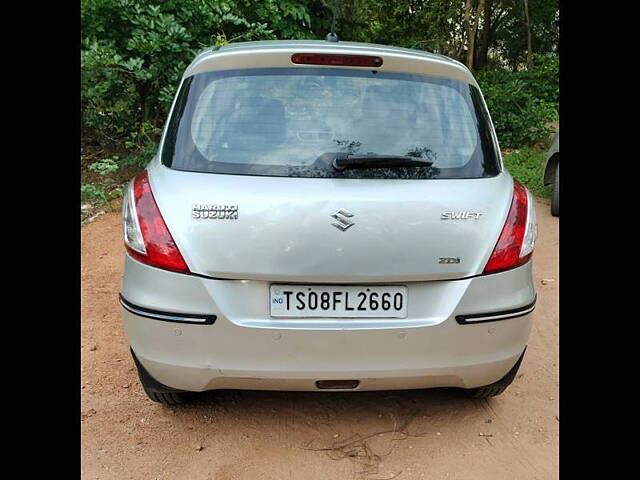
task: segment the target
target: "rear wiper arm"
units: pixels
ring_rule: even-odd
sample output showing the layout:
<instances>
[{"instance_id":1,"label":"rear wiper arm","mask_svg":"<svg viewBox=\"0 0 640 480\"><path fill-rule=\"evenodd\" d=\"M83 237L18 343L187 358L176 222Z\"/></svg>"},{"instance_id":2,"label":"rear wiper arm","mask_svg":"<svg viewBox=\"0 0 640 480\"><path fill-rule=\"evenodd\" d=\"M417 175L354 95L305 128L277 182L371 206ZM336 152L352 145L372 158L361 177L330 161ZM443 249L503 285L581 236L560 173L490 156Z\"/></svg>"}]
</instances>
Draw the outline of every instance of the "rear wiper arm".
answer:
<instances>
[{"instance_id":1,"label":"rear wiper arm","mask_svg":"<svg viewBox=\"0 0 640 480\"><path fill-rule=\"evenodd\" d=\"M376 154L368 154L364 155L352 155L336 156L331 164L336 170L341 171L347 169L382 168L407 167L421 167L430 166L434 163L432 161L409 156Z\"/></svg>"}]
</instances>

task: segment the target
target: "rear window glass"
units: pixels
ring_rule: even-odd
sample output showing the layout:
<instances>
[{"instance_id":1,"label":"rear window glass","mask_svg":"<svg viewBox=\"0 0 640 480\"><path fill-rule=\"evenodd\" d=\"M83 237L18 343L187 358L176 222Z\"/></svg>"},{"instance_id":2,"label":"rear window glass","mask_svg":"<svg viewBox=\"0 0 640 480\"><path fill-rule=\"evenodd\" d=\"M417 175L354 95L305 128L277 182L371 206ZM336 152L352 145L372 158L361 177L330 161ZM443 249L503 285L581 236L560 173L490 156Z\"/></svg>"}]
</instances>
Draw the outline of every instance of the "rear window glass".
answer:
<instances>
[{"instance_id":1,"label":"rear window glass","mask_svg":"<svg viewBox=\"0 0 640 480\"><path fill-rule=\"evenodd\" d=\"M474 178L493 176L499 172L487 116L476 88L460 81L431 76L344 69L274 68L208 72L190 77L183 82L168 126L162 151L162 162L173 169L209 173L279 176L349 178ZM336 170L331 164L336 155L398 155L430 160L430 166Z\"/></svg>"}]
</instances>

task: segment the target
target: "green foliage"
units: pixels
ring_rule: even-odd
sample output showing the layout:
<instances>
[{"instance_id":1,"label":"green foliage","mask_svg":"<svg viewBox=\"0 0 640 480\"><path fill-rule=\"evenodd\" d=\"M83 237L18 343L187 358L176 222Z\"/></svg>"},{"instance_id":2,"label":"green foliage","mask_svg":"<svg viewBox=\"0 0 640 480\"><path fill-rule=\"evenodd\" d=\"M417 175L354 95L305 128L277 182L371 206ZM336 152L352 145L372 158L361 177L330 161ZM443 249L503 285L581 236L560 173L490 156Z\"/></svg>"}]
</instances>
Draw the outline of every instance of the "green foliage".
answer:
<instances>
[{"instance_id":1,"label":"green foliage","mask_svg":"<svg viewBox=\"0 0 640 480\"><path fill-rule=\"evenodd\" d=\"M103 181L103 184L87 183L81 184L81 201L86 202L90 202L99 205L104 205L117 198L121 198L123 189L121 185L115 185L113 179L108 178Z\"/></svg>"},{"instance_id":2,"label":"green foliage","mask_svg":"<svg viewBox=\"0 0 640 480\"><path fill-rule=\"evenodd\" d=\"M125 156L121 163L123 167L131 167L144 168L155 155L158 147L155 138L159 138L161 134L161 129L153 126L150 122L142 122L139 127L139 130L131 131L124 140L124 144L127 150L132 153Z\"/></svg>"},{"instance_id":3,"label":"green foliage","mask_svg":"<svg viewBox=\"0 0 640 480\"><path fill-rule=\"evenodd\" d=\"M405 0L354 0L339 2L337 28L341 40L375 43L425 50L450 56L458 60L462 60L464 38L461 34L464 12L464 2L453 2L449 0L409 1ZM327 4L333 4L332 0L326 0Z\"/></svg>"},{"instance_id":4,"label":"green foliage","mask_svg":"<svg viewBox=\"0 0 640 480\"><path fill-rule=\"evenodd\" d=\"M551 133L550 123L556 121L559 102L558 59L552 56L548 57L535 56L534 69L518 71L498 70L478 72L476 76L484 95L496 129L501 147L506 148L516 148L533 144Z\"/></svg>"},{"instance_id":5,"label":"green foliage","mask_svg":"<svg viewBox=\"0 0 640 480\"><path fill-rule=\"evenodd\" d=\"M544 102L559 104L559 57L555 54L549 53L544 55L538 54L534 56L534 68L531 70L525 70L517 73L525 79L528 89L534 97L546 101Z\"/></svg>"},{"instance_id":6,"label":"green foliage","mask_svg":"<svg viewBox=\"0 0 640 480\"><path fill-rule=\"evenodd\" d=\"M107 203L108 197L102 186L91 183L81 184L81 200L84 201L103 203Z\"/></svg>"},{"instance_id":7,"label":"green foliage","mask_svg":"<svg viewBox=\"0 0 640 480\"><path fill-rule=\"evenodd\" d=\"M88 166L89 170L93 171L103 176L116 172L119 168L117 161L120 157L115 156L112 158L107 158L93 163Z\"/></svg>"},{"instance_id":8,"label":"green foliage","mask_svg":"<svg viewBox=\"0 0 640 480\"><path fill-rule=\"evenodd\" d=\"M527 48L527 35L524 11L524 2L520 0L491 0L495 9L502 12L500 24L495 30L492 47L501 59L501 63L514 71L526 62ZM532 41L532 51L540 53L553 53L557 55L559 38L559 0L528 0L531 25Z\"/></svg>"},{"instance_id":9,"label":"green foliage","mask_svg":"<svg viewBox=\"0 0 640 480\"><path fill-rule=\"evenodd\" d=\"M288 0L262 0L257 2L241 0L83 0L81 13L82 39L81 62L81 113L84 139L102 144L120 144L126 137L128 149L144 147L149 142L148 126L161 127L170 106L183 71L198 52L213 42L217 45L239 40L245 41L284 38L299 38L312 37L310 12L307 5L315 2ZM138 132L143 138L130 138L130 132Z\"/></svg>"},{"instance_id":10,"label":"green foliage","mask_svg":"<svg viewBox=\"0 0 640 480\"><path fill-rule=\"evenodd\" d=\"M520 181L524 185L536 196L540 197L549 198L551 194L551 188L543 185L543 177L546 158L546 151L532 148L525 148L520 150L516 150L504 156L504 160L505 166L516 180Z\"/></svg>"},{"instance_id":11,"label":"green foliage","mask_svg":"<svg viewBox=\"0 0 640 480\"><path fill-rule=\"evenodd\" d=\"M155 141L147 140L139 143L136 149L131 153L125 156L121 161L122 167L134 167L138 169L143 169L151 160L157 152L158 146Z\"/></svg>"}]
</instances>

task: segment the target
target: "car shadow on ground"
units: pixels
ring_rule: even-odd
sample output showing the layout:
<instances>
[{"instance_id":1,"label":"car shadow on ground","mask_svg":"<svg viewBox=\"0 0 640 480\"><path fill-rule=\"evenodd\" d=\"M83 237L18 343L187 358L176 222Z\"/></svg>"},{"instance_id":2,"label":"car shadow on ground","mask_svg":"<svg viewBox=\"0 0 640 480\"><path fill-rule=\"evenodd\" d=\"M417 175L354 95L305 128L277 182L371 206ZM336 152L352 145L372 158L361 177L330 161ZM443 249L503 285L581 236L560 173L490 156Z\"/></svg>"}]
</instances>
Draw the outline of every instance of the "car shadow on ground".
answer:
<instances>
[{"instance_id":1,"label":"car shadow on ground","mask_svg":"<svg viewBox=\"0 0 640 480\"><path fill-rule=\"evenodd\" d=\"M244 412L250 411L257 415L279 410L283 413L293 407L309 415L325 413L328 409L332 412L344 412L360 411L375 405L376 409L396 409L400 407L418 407L422 410L447 405L447 410L456 404L456 408L474 407L480 401L469 397L461 388L433 388L429 389L399 390L395 391L354 391L350 392L324 391L317 392L230 390L218 390L186 395L190 402L172 408L186 411L191 410L237 409Z\"/></svg>"},{"instance_id":2,"label":"car shadow on ground","mask_svg":"<svg viewBox=\"0 0 640 480\"><path fill-rule=\"evenodd\" d=\"M272 391L250 390L216 390L192 394L189 404L179 406L183 408L190 406L212 406L230 402L235 404L244 403L250 404L252 409L258 406L273 403L280 404L292 401L299 403L306 404L310 407L328 402L336 405L347 404L354 407L359 404L383 401L404 401L408 402L419 401L433 401L438 402L443 400L464 402L469 400L463 389L454 388L433 388L427 389L373 391Z\"/></svg>"},{"instance_id":3,"label":"car shadow on ground","mask_svg":"<svg viewBox=\"0 0 640 480\"><path fill-rule=\"evenodd\" d=\"M357 431L362 427L409 433L412 428L427 424L444 426L457 419L468 419L483 411L490 416L492 412L490 405L494 400L470 399L462 389L452 388L395 391L331 392L288 392L233 390L221 390L194 394L189 403L170 407L158 407L165 410L169 409L178 417L190 418L194 415L225 421L237 417L250 424L282 428L282 419L286 419L287 428L321 432L327 430L342 435Z\"/></svg>"}]
</instances>

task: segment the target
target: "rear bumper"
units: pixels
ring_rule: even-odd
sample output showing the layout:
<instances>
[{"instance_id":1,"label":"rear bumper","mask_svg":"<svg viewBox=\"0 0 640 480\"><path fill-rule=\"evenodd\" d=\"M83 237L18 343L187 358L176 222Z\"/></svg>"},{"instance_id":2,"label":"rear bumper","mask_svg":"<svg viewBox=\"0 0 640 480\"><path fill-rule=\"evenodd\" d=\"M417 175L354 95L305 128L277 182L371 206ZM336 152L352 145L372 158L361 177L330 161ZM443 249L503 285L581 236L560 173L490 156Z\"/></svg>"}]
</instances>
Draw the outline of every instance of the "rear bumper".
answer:
<instances>
[{"instance_id":1,"label":"rear bumper","mask_svg":"<svg viewBox=\"0 0 640 480\"><path fill-rule=\"evenodd\" d=\"M533 312L527 308L534 302L535 294L531 277L531 263L507 272L464 280L409 283L409 317L401 320L283 319L273 320L269 317L268 282L217 280L171 273L143 265L127 256L122 292L129 308L122 307L122 319L132 348L140 362L154 379L170 388L191 391L231 388L265 390L317 390L317 380L359 380L358 390L378 390L440 387L447 386L469 388L491 384L505 375L517 361L526 346ZM216 320L208 324L186 323L153 318L153 312L190 319L205 316ZM461 318L471 319L482 313L481 322L459 322ZM514 312L519 314L506 317L499 312ZM489 319L495 313L497 320Z\"/></svg>"}]
</instances>

